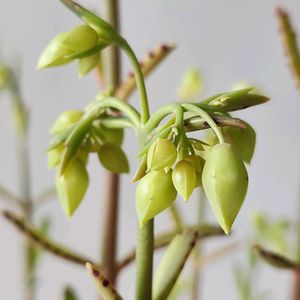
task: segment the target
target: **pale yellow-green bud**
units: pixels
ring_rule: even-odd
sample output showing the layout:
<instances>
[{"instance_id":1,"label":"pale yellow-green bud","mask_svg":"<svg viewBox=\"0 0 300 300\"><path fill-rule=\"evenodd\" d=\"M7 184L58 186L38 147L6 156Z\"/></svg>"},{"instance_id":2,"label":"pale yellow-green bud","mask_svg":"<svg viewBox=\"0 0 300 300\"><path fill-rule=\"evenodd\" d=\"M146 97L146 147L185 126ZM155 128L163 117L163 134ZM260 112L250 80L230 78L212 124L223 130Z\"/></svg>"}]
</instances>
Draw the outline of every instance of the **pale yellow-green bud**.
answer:
<instances>
[{"instance_id":1,"label":"pale yellow-green bud","mask_svg":"<svg viewBox=\"0 0 300 300\"><path fill-rule=\"evenodd\" d=\"M136 208L140 226L142 226L148 221L169 207L173 202L176 198L177 193L172 182L172 169L167 174L163 169L158 171L151 171L140 180L137 186L136 191Z\"/></svg>"},{"instance_id":2,"label":"pale yellow-green bud","mask_svg":"<svg viewBox=\"0 0 300 300\"><path fill-rule=\"evenodd\" d=\"M59 66L67 63L71 61L71 59L67 58L67 57L73 53L63 42L67 34L65 33L61 33L56 36L48 45L41 55L39 59L37 69L41 69L49 67Z\"/></svg>"},{"instance_id":3,"label":"pale yellow-green bud","mask_svg":"<svg viewBox=\"0 0 300 300\"><path fill-rule=\"evenodd\" d=\"M94 29L87 25L79 25L74 28L68 32L67 33L65 37L62 41L62 43L70 49L74 54L77 53L83 52L93 48L97 45L98 41L99 38L97 33Z\"/></svg>"},{"instance_id":4,"label":"pale yellow-green bud","mask_svg":"<svg viewBox=\"0 0 300 300\"><path fill-rule=\"evenodd\" d=\"M57 174L56 181L56 186L57 190L60 200L60 202L67 216L71 217L83 199L87 189L89 181L88 174L85 166L81 159L75 156L66 169L63 175Z\"/></svg>"},{"instance_id":5,"label":"pale yellow-green bud","mask_svg":"<svg viewBox=\"0 0 300 300\"><path fill-rule=\"evenodd\" d=\"M248 178L247 171L241 158L235 151L232 145L225 143L221 143L212 147L207 156L203 171L202 178L203 187L207 196L213 211L220 225L227 235L229 233L233 223L242 205L247 192L248 182Z\"/></svg>"},{"instance_id":6,"label":"pale yellow-green bud","mask_svg":"<svg viewBox=\"0 0 300 300\"><path fill-rule=\"evenodd\" d=\"M59 116L54 123L51 129L51 133L54 134L58 133L65 130L69 128L73 125L77 123L81 118L83 116L83 112L75 110L68 110L70 111L66 111L59 115Z\"/></svg>"},{"instance_id":7,"label":"pale yellow-green bud","mask_svg":"<svg viewBox=\"0 0 300 300\"><path fill-rule=\"evenodd\" d=\"M147 158L147 166L149 170L159 170L165 168L169 169L173 165L176 160L177 156L177 154L175 146L172 141L171 141L167 139L159 138L151 145L148 151Z\"/></svg>"},{"instance_id":8,"label":"pale yellow-green bud","mask_svg":"<svg viewBox=\"0 0 300 300\"><path fill-rule=\"evenodd\" d=\"M180 160L176 165L173 171L172 176L172 180L175 187L177 191L183 198L185 202L188 200L192 193L196 185L196 171L194 166L189 162L185 160Z\"/></svg>"},{"instance_id":9,"label":"pale yellow-green bud","mask_svg":"<svg viewBox=\"0 0 300 300\"><path fill-rule=\"evenodd\" d=\"M202 174L203 168L205 161L203 158L197 155L189 155L184 159L191 163L194 167L196 171L196 182L195 186L198 187L202 186Z\"/></svg>"}]
</instances>

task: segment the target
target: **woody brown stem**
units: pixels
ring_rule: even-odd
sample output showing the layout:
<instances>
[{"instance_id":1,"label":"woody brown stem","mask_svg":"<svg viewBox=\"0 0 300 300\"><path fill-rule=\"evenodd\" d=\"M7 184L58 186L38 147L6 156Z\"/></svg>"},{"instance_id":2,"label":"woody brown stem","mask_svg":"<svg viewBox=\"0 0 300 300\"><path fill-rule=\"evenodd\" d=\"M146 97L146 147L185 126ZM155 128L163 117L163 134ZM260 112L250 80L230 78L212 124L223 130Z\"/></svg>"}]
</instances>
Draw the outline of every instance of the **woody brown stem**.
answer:
<instances>
[{"instance_id":1,"label":"woody brown stem","mask_svg":"<svg viewBox=\"0 0 300 300\"><path fill-rule=\"evenodd\" d=\"M116 261L116 254L118 231L117 232L118 220L118 209L119 187L119 175L117 174L107 173L106 177L107 187L105 198L104 221L102 233L102 246L101 259L104 270L104 275L114 284L116 275L115 269ZM114 47L110 47L104 54L104 78L105 86L114 90L118 86L120 79L120 54L118 48ZM116 31L119 31L119 5L118 0L105 0L105 19L114 27Z\"/></svg>"}]
</instances>

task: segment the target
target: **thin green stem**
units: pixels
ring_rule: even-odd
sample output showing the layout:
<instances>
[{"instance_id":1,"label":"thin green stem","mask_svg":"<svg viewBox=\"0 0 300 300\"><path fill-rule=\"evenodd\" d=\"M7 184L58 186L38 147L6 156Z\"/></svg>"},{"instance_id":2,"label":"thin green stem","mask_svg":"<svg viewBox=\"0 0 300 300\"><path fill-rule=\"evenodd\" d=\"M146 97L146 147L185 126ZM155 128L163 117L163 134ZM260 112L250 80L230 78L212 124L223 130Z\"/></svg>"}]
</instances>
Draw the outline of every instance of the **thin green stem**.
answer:
<instances>
[{"instance_id":1,"label":"thin green stem","mask_svg":"<svg viewBox=\"0 0 300 300\"><path fill-rule=\"evenodd\" d=\"M153 219L144 224L144 226L139 229L138 236L138 241L136 253L136 261L137 265L136 276L136 289L135 300L152 300L152 285L153 263L154 236L154 221Z\"/></svg>"},{"instance_id":2,"label":"thin green stem","mask_svg":"<svg viewBox=\"0 0 300 300\"><path fill-rule=\"evenodd\" d=\"M145 124L148 120L150 116L149 106L147 94L145 85L144 78L140 65L133 51L129 45L127 44L129 43L125 43L120 45L120 47L124 50L128 57L132 65L134 72L138 90L139 90L140 95L141 111L141 120L142 124Z\"/></svg>"},{"instance_id":3,"label":"thin green stem","mask_svg":"<svg viewBox=\"0 0 300 300\"><path fill-rule=\"evenodd\" d=\"M224 142L224 138L222 133L218 126L217 125L209 115L202 109L192 104L188 104L182 103L182 107L189 111L193 112L197 114L205 120L209 125L216 135L219 141L219 143L223 143Z\"/></svg>"}]
</instances>

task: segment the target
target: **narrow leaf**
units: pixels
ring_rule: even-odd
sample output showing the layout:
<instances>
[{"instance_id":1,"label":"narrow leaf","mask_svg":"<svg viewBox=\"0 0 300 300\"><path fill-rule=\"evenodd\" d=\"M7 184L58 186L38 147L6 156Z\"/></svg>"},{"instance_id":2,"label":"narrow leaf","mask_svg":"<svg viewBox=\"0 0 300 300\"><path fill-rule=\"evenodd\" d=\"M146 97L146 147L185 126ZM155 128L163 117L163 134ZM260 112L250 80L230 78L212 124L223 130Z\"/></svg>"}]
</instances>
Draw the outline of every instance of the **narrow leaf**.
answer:
<instances>
[{"instance_id":1,"label":"narrow leaf","mask_svg":"<svg viewBox=\"0 0 300 300\"><path fill-rule=\"evenodd\" d=\"M90 263L86 263L86 268L89 274L92 279L99 294L103 299L104 300L119 300L123 299L111 283L91 264Z\"/></svg>"},{"instance_id":2,"label":"narrow leaf","mask_svg":"<svg viewBox=\"0 0 300 300\"><path fill-rule=\"evenodd\" d=\"M175 284L181 272L188 257L196 242L197 238L197 232L192 230L187 230L180 234L177 234L170 244L159 265L154 278L153 289L154 294L153 299L158 300L166 300Z\"/></svg>"},{"instance_id":3,"label":"narrow leaf","mask_svg":"<svg viewBox=\"0 0 300 300\"><path fill-rule=\"evenodd\" d=\"M253 251L261 258L266 262L272 266L281 269L296 269L300 267L298 263L287 258L279 254L265 249L258 245L254 245L253 247Z\"/></svg>"},{"instance_id":4,"label":"narrow leaf","mask_svg":"<svg viewBox=\"0 0 300 300\"><path fill-rule=\"evenodd\" d=\"M286 11L279 7L277 10L277 16L282 42L288 62L290 68L294 78L297 87L300 91L300 53L299 48L297 42L297 37L294 30L289 16Z\"/></svg>"}]
</instances>

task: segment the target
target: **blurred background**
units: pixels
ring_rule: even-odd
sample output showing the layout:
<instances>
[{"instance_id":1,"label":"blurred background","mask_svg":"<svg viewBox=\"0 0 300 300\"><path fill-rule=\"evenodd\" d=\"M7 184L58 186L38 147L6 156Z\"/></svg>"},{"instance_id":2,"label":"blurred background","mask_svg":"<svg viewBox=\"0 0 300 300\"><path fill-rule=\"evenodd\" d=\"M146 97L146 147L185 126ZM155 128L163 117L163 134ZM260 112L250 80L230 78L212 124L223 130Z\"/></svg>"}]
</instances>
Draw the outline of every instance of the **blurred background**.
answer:
<instances>
[{"instance_id":1,"label":"blurred background","mask_svg":"<svg viewBox=\"0 0 300 300\"><path fill-rule=\"evenodd\" d=\"M121 22L122 32L139 56L162 42L176 43L178 47L150 77L147 83L152 112L161 105L174 100L183 73L190 65L200 69L204 82L203 97L229 90L238 82L245 81L256 86L273 100L265 105L240 112L238 116L249 122L257 130L257 144L255 156L249 169L250 185L246 201L234 225L232 238L214 238L205 243L206 250L216 249L227 242L242 239L251 232L250 216L255 210L263 211L273 218L285 217L295 219L298 213L300 151L299 124L300 97L295 88L287 66L278 32L278 25L275 18L275 6L280 5L288 9L300 34L300 4L298 0L273 1L251 1L155 0L149 1L127 0L121 1ZM51 38L59 32L67 31L81 22L58 1L48 0L2 1L0 16L0 55L5 61L18 65L24 98L30 109L30 157L33 187L33 196L54 184L54 173L48 170L45 151L50 140L49 129L59 112L70 109L82 109L99 91L94 73L78 80L75 63L65 67L42 71L35 70L38 57ZM94 157L89 164L91 182L86 198L72 220L67 220L56 199L50 202L36 215L36 219L48 214L52 216L51 237L94 258L99 258L100 234L103 214L101 210L104 172ZM44 258L38 270L39 277L37 299L62 299L62 290L65 284L70 284L76 288L81 299L95 299L95 290L84 269L47 254ZM0 218L0 299L21 299L22 274L21 237L10 224ZM245 257L245 248L239 248L233 253L203 268L201 291L203 299L238 299L233 280L232 268L234 264ZM0 104L0 138L1 142L0 169L0 182L12 190L18 192L16 153L14 149L16 143L10 120L8 99L2 96ZM137 222L134 203L135 184L129 183L131 175L124 175L121 181L121 219L119 223L119 255L124 254L135 245ZM270 299L288 299L291 283L291 274L286 271L278 271L263 264L257 289L270 290ZM127 269L119 279L120 291L126 299L132 299L134 288L134 266ZM133 134L129 132L126 136L124 147L132 165L131 172L135 171L137 147ZM179 204L187 220L194 221L196 195L186 204ZM171 224L167 214L162 214L157 218L156 231L168 228ZM101 13L101 0L81 0L82 4ZM124 58L123 69L124 75L129 69L129 63ZM209 210L208 219L215 221ZM136 96L131 103L138 104Z\"/></svg>"}]
</instances>

